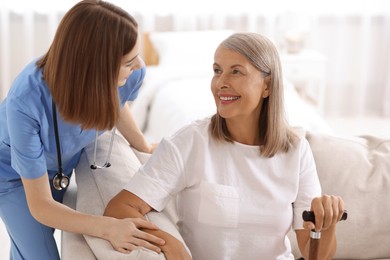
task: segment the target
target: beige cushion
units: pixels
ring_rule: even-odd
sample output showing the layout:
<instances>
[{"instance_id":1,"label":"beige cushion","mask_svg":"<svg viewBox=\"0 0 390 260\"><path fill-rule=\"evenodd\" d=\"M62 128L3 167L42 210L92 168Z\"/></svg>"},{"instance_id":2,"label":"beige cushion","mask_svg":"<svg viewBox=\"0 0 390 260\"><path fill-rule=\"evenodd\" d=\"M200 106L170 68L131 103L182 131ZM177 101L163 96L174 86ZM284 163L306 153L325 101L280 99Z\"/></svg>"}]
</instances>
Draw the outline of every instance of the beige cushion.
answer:
<instances>
[{"instance_id":1,"label":"beige cushion","mask_svg":"<svg viewBox=\"0 0 390 260\"><path fill-rule=\"evenodd\" d=\"M97 259L86 242L84 236L80 234L70 233L72 232L61 231L61 260L73 260L77 259L88 260L94 260ZM74 177L72 177L68 188L64 196L63 203L71 208L76 209L77 189L76 183Z\"/></svg>"},{"instance_id":2,"label":"beige cushion","mask_svg":"<svg viewBox=\"0 0 390 260\"><path fill-rule=\"evenodd\" d=\"M122 136L116 135L110 159L111 167L103 169L91 170L90 166L93 160L93 156L94 142L87 146L81 157L80 161L75 171L78 190L77 193L77 199L76 210L95 215L102 215L106 206L110 199L122 189L124 185L134 174L141 164L139 160ZM157 259L155 260L165 259L164 254L158 254L148 249L140 248L128 254L123 254L114 250L109 242L103 239L84 235L85 239L97 259ZM147 216L150 220L158 225L163 230L168 232L183 242L184 242L171 218L168 218L168 213L164 212L163 213L151 212ZM97 160L98 164L103 164L106 159L111 136L110 133L106 133L99 137L97 151ZM171 203L167 210L174 215ZM147 159L149 155L142 154L143 158Z\"/></svg>"},{"instance_id":3,"label":"beige cushion","mask_svg":"<svg viewBox=\"0 0 390 260\"><path fill-rule=\"evenodd\" d=\"M334 259L390 259L390 205L389 201L390 195L390 139L377 138L372 136L352 137L348 138L332 136L322 134L306 133L307 138L312 148L323 192L327 194L335 194L343 197L349 215L347 221L338 224L337 232L338 240L338 248ZM111 158L112 167L99 171L90 171L87 154L92 155L91 149L92 143L83 156L76 170L76 178L79 186L77 208L82 211L101 215L109 197L115 194L122 187L120 183L131 176L134 170L139 166L132 153L123 139L116 137L116 141ZM86 236L86 240L97 257L103 259L121 259L124 255L114 251L107 241ZM107 148L109 141L109 136L101 136L99 142L99 149L106 149L100 153L99 162L103 163L107 155ZM154 259L150 257L158 255L148 251L140 250L132 255L127 255L128 259ZM298 259L299 255L295 240L295 235L290 234L294 254ZM177 232L175 226L170 221L171 217L166 219L172 227L172 232ZM175 211L170 207L170 214L175 218ZM123 158L131 158L124 161ZM149 253L145 256L141 254Z\"/></svg>"},{"instance_id":4,"label":"beige cushion","mask_svg":"<svg viewBox=\"0 0 390 260\"><path fill-rule=\"evenodd\" d=\"M337 230L338 246L335 259L390 259L390 160L390 140L371 136L351 137L352 138L329 136L321 134L307 133L307 138L311 146L315 159L320 180L324 194L334 194L343 197L348 214L348 220L338 224Z\"/></svg>"}]
</instances>

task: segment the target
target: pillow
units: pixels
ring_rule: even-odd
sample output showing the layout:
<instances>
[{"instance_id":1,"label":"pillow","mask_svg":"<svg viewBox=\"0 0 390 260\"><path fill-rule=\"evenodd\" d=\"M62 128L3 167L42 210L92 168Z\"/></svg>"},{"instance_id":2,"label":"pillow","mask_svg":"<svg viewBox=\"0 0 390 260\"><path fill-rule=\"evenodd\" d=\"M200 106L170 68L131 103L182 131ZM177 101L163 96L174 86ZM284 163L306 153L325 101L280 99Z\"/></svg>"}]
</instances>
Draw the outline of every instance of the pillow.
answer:
<instances>
[{"instance_id":1,"label":"pillow","mask_svg":"<svg viewBox=\"0 0 390 260\"><path fill-rule=\"evenodd\" d=\"M75 170L77 188L78 186L76 208L78 211L96 215L102 215L107 204L123 187L126 182L133 176L141 164L135 153L137 153L142 160L147 160L149 155L144 153L134 152L122 136L116 134L110 158L111 167L103 169L92 170L90 166L93 161L94 146L94 142L87 146L81 156L80 161ZM106 240L100 238L84 235L85 239L92 251L98 259L152 259L160 260L165 259L164 254L158 254L148 249L142 248L133 251L129 254L124 254L114 250L110 243ZM147 217L165 231L176 237L185 245L184 241L179 233L177 228L172 219L166 216L176 217L176 213L172 202L163 213L152 212L148 213ZM101 164L105 162L108 153L111 136L110 131L101 135L98 140L96 161Z\"/></svg>"},{"instance_id":2,"label":"pillow","mask_svg":"<svg viewBox=\"0 0 390 260\"><path fill-rule=\"evenodd\" d=\"M339 137L316 133L307 133L306 136L312 149L319 177L324 194L340 195L344 200L348 215L347 221L339 223L337 227L337 238L338 242L337 251L334 259L390 259L390 211L390 139L371 136L349 137Z\"/></svg>"},{"instance_id":3,"label":"pillow","mask_svg":"<svg viewBox=\"0 0 390 260\"><path fill-rule=\"evenodd\" d=\"M156 32L150 33L150 42L157 51L159 59L159 66L169 66L189 68L199 68L198 66L211 70L213 62L215 50L221 42L234 32L230 30L207 30L203 31L192 31L170 32Z\"/></svg>"},{"instance_id":4,"label":"pillow","mask_svg":"<svg viewBox=\"0 0 390 260\"><path fill-rule=\"evenodd\" d=\"M216 111L216 107L213 95L210 90L210 78L200 77L198 78L193 78L173 80L167 85L158 89L158 90L149 111L149 115L147 121L147 127L144 131L146 137L152 142L160 142L162 138L173 134L185 125L195 120L213 115Z\"/></svg>"}]
</instances>

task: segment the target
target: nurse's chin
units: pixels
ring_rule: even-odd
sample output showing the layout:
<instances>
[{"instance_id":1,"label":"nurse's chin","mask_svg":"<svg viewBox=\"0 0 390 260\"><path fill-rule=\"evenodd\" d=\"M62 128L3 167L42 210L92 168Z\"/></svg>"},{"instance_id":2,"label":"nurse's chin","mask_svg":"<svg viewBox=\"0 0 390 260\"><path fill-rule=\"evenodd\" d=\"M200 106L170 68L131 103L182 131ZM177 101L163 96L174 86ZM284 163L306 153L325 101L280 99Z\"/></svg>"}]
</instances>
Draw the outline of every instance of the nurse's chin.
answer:
<instances>
[{"instance_id":1,"label":"nurse's chin","mask_svg":"<svg viewBox=\"0 0 390 260\"><path fill-rule=\"evenodd\" d=\"M128 79L125 79L118 82L118 87L121 87L125 85L127 80Z\"/></svg>"}]
</instances>

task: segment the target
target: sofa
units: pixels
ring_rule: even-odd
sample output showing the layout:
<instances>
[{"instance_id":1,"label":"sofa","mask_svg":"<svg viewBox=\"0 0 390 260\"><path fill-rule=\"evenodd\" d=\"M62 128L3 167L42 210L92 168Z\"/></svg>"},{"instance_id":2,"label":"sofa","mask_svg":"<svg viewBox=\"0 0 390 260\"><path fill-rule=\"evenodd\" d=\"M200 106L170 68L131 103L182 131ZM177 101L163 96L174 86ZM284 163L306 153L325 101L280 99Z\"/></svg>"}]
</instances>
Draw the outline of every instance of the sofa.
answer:
<instances>
[{"instance_id":1,"label":"sofa","mask_svg":"<svg viewBox=\"0 0 390 260\"><path fill-rule=\"evenodd\" d=\"M338 247L334 259L390 259L390 138L370 136L339 136L308 132L302 131L309 142L313 152L322 188L324 194L334 194L343 197L349 215L347 221L339 223L337 229ZM148 155L132 150L122 136L116 135L110 161L112 166L106 169L96 170L90 170L93 153L93 143L86 148L76 169L74 177L64 199L64 203L80 211L91 214L101 215L108 202L116 193L122 189L123 185L136 171L141 164L147 159ZM162 254L158 254L146 249L140 248L128 254L123 254L116 251L111 247L110 243L102 239L62 231L61 248L61 254L63 260L87 259L166 259ZM179 239L184 242L175 224L177 219L174 204L170 203L162 213L152 212L146 216L161 228L169 232ZM97 161L103 162L107 154L110 138L107 133L99 137L97 157ZM293 230L289 234L294 255L298 260L301 256L298 250Z\"/></svg>"}]
</instances>

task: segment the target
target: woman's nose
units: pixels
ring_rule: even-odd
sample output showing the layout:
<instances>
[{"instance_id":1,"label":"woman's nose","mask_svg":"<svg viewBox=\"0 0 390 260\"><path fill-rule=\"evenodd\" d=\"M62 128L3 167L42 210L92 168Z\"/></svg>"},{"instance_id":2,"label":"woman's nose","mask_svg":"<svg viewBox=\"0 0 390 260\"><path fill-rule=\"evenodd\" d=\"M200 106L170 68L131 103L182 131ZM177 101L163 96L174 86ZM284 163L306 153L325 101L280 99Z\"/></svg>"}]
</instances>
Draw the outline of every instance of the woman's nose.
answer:
<instances>
[{"instance_id":1,"label":"woman's nose","mask_svg":"<svg viewBox=\"0 0 390 260\"><path fill-rule=\"evenodd\" d=\"M225 75L221 74L217 81L217 88L220 89L228 88L229 85L227 77Z\"/></svg>"},{"instance_id":2,"label":"woman's nose","mask_svg":"<svg viewBox=\"0 0 390 260\"><path fill-rule=\"evenodd\" d=\"M135 67L134 69L136 70L142 68L144 65L145 64L142 58L138 56L137 59L137 63L136 61Z\"/></svg>"}]
</instances>

